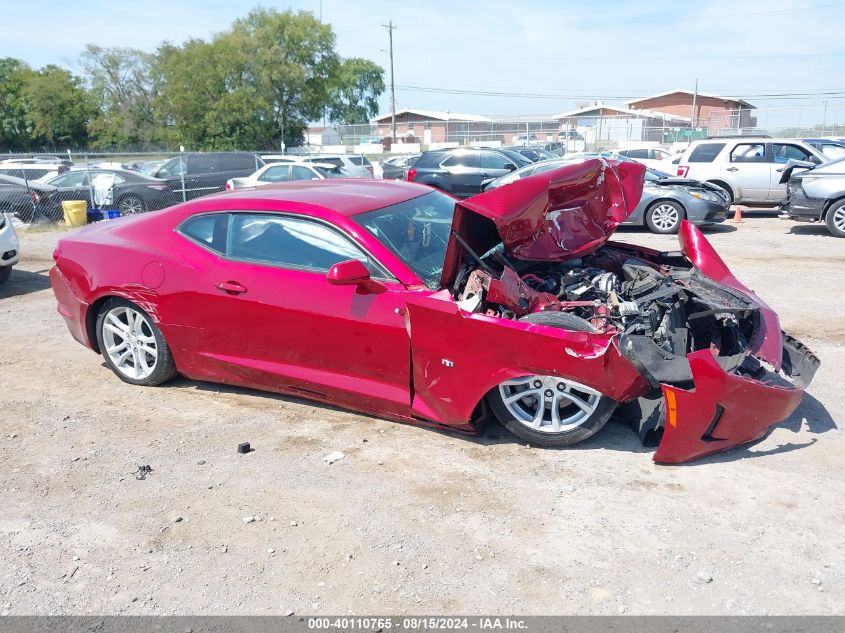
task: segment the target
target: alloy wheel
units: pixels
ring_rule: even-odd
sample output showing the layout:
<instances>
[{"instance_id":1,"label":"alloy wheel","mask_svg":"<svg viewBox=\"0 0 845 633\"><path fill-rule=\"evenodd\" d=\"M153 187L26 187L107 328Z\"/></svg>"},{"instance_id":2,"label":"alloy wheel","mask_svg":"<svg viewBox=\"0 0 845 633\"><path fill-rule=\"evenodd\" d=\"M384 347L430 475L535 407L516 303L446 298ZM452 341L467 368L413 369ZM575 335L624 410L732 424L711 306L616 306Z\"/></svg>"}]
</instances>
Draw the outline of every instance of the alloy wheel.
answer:
<instances>
[{"instance_id":1,"label":"alloy wheel","mask_svg":"<svg viewBox=\"0 0 845 633\"><path fill-rule=\"evenodd\" d=\"M158 344L150 324L145 315L138 311L126 306L118 306L109 311L104 318L102 328L102 338L106 353L115 368L122 374L130 379L141 380L151 376L158 362L159 353Z\"/></svg>"},{"instance_id":2,"label":"alloy wheel","mask_svg":"<svg viewBox=\"0 0 845 633\"><path fill-rule=\"evenodd\" d=\"M833 214L833 223L836 228L841 232L845 233L845 205L836 209Z\"/></svg>"},{"instance_id":3,"label":"alloy wheel","mask_svg":"<svg viewBox=\"0 0 845 633\"><path fill-rule=\"evenodd\" d=\"M672 205L664 203L657 206L652 212L652 221L655 227L662 231L669 231L673 230L680 220L678 210Z\"/></svg>"},{"instance_id":4,"label":"alloy wheel","mask_svg":"<svg viewBox=\"0 0 845 633\"><path fill-rule=\"evenodd\" d=\"M144 206L142 200L133 196L131 196L123 199L120 203L119 207L123 215L129 215L141 213L144 211Z\"/></svg>"},{"instance_id":5,"label":"alloy wheel","mask_svg":"<svg viewBox=\"0 0 845 633\"><path fill-rule=\"evenodd\" d=\"M530 376L503 382L498 386L502 401L510 414L521 424L533 430L548 433L558 433L572 429L585 423L595 412L601 400L602 394L595 390L570 380L552 376Z\"/></svg>"}]
</instances>

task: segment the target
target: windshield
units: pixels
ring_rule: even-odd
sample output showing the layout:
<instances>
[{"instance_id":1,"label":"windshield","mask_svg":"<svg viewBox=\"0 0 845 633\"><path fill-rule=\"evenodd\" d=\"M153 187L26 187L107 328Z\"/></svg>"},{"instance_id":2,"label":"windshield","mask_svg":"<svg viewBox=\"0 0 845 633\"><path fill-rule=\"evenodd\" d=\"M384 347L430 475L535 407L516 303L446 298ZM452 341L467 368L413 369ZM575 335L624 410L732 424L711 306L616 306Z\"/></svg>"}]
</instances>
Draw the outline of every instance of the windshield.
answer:
<instances>
[{"instance_id":1,"label":"windshield","mask_svg":"<svg viewBox=\"0 0 845 633\"><path fill-rule=\"evenodd\" d=\"M438 289L443 266L455 207L455 200L442 192L434 192L384 208L354 216L354 220L374 236L400 259L431 289Z\"/></svg>"}]
</instances>

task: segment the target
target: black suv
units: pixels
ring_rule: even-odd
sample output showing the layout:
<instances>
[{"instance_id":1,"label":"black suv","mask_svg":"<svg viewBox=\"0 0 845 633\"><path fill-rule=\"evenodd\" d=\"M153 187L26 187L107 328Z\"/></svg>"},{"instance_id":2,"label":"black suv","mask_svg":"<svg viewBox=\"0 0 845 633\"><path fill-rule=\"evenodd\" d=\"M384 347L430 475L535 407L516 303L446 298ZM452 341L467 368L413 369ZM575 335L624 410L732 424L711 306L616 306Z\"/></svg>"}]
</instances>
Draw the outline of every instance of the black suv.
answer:
<instances>
[{"instance_id":1,"label":"black suv","mask_svg":"<svg viewBox=\"0 0 845 633\"><path fill-rule=\"evenodd\" d=\"M214 153L190 153L172 158L150 175L165 180L180 201L183 197L182 183L184 178L184 199L188 200L205 195L225 190L226 182L231 178L249 176L266 164L258 155L247 152L216 152Z\"/></svg>"},{"instance_id":2,"label":"black suv","mask_svg":"<svg viewBox=\"0 0 845 633\"><path fill-rule=\"evenodd\" d=\"M504 175L531 163L526 158L517 153L506 150L479 148L459 148L455 149L428 151L423 153L407 174L407 180L430 185L452 194L457 197L467 197L480 193L484 182Z\"/></svg>"}]
</instances>

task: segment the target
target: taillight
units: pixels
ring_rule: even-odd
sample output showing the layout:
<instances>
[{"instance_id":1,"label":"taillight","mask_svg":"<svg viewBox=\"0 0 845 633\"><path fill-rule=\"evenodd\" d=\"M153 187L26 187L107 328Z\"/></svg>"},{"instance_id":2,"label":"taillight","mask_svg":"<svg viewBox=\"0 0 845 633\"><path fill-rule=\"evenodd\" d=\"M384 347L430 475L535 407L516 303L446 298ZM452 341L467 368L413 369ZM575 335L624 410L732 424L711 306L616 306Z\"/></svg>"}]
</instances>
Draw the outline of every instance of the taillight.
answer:
<instances>
[{"instance_id":1,"label":"taillight","mask_svg":"<svg viewBox=\"0 0 845 633\"><path fill-rule=\"evenodd\" d=\"M678 166L677 171L677 176L680 177L685 178L687 175L689 170L689 166Z\"/></svg>"},{"instance_id":2,"label":"taillight","mask_svg":"<svg viewBox=\"0 0 845 633\"><path fill-rule=\"evenodd\" d=\"M232 190L231 184L228 181L225 186L225 190Z\"/></svg>"},{"instance_id":3,"label":"taillight","mask_svg":"<svg viewBox=\"0 0 845 633\"><path fill-rule=\"evenodd\" d=\"M30 190L30 194L32 202L37 204L40 200L40 198L37 192L33 190Z\"/></svg>"},{"instance_id":4,"label":"taillight","mask_svg":"<svg viewBox=\"0 0 845 633\"><path fill-rule=\"evenodd\" d=\"M410 182L414 180L417 173L415 169L411 168L407 170L406 176L406 180Z\"/></svg>"},{"instance_id":5,"label":"taillight","mask_svg":"<svg viewBox=\"0 0 845 633\"><path fill-rule=\"evenodd\" d=\"M367 164L366 169L370 174L374 174L374 170L372 166Z\"/></svg>"}]
</instances>

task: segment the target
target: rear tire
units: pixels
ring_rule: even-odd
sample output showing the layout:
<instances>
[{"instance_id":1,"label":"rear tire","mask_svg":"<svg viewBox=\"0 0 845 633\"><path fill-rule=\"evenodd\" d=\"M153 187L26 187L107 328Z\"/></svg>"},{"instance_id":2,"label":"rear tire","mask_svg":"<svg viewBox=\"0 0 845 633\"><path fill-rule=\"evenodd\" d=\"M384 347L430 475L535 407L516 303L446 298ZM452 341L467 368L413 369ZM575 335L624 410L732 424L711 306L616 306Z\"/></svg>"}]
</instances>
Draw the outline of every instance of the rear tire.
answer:
<instances>
[{"instance_id":1,"label":"rear tire","mask_svg":"<svg viewBox=\"0 0 845 633\"><path fill-rule=\"evenodd\" d=\"M488 394L487 400L495 416L503 426L516 436L532 445L553 448L573 445L590 437L604 426L616 408L617 402L595 390L570 379L552 376L529 375L503 382ZM527 315L520 320L572 331L589 332L596 331L590 323L566 312L539 312Z\"/></svg>"},{"instance_id":2,"label":"rear tire","mask_svg":"<svg viewBox=\"0 0 845 633\"><path fill-rule=\"evenodd\" d=\"M833 236L841 238L845 237L845 200L840 200L832 205L828 210L825 217L825 222L829 231Z\"/></svg>"},{"instance_id":3,"label":"rear tire","mask_svg":"<svg viewBox=\"0 0 845 633\"><path fill-rule=\"evenodd\" d=\"M146 205L142 199L133 195L126 195L119 201L118 208L123 216L137 214L145 212L147 209Z\"/></svg>"},{"instance_id":4,"label":"rear tire","mask_svg":"<svg viewBox=\"0 0 845 633\"><path fill-rule=\"evenodd\" d=\"M130 384L144 386L153 386L161 384L173 378L177 372L174 359L164 336L151 317L138 306L130 301L120 298L113 298L106 301L100 309L96 324L97 343L107 364L120 379Z\"/></svg>"},{"instance_id":5,"label":"rear tire","mask_svg":"<svg viewBox=\"0 0 845 633\"><path fill-rule=\"evenodd\" d=\"M7 282L10 277L12 269L12 266L5 266L0 268L0 284Z\"/></svg>"}]
</instances>

